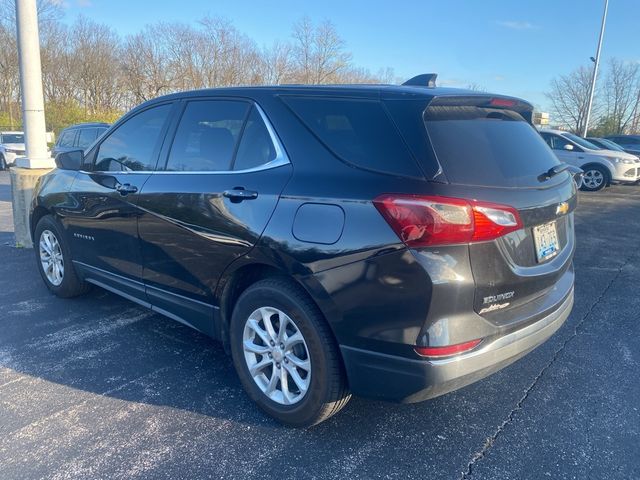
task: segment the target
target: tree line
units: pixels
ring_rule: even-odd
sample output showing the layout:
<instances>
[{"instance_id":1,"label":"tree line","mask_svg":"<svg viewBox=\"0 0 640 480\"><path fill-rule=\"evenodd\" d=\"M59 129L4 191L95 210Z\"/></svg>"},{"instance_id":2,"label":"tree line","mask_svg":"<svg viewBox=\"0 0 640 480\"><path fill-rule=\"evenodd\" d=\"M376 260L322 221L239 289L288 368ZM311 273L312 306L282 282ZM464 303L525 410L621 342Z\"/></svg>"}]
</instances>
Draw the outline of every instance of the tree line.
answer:
<instances>
[{"instance_id":1,"label":"tree line","mask_svg":"<svg viewBox=\"0 0 640 480\"><path fill-rule=\"evenodd\" d=\"M114 121L125 111L146 100L175 91L225 86L294 83L369 83L392 82L394 74L390 67L373 73L356 65L343 39L330 21L315 22L305 16L292 26L289 39L262 47L226 19L206 15L194 24L160 22L146 26L138 33L122 36L108 26L80 16L71 26L62 21L63 13L58 1L38 0L43 86L47 127L57 132L70 124L88 121ZM18 56L16 43L14 0L0 0L0 126L20 125Z\"/></svg>"},{"instance_id":2,"label":"tree line","mask_svg":"<svg viewBox=\"0 0 640 480\"><path fill-rule=\"evenodd\" d=\"M640 63L624 61L613 57L605 65L598 75L588 130L590 136L601 136L634 133L640 133ZM547 95L550 102L552 122L577 134L582 134L586 121L590 86L593 72L593 66L581 66L568 74L559 76L552 81L551 88Z\"/></svg>"}]
</instances>

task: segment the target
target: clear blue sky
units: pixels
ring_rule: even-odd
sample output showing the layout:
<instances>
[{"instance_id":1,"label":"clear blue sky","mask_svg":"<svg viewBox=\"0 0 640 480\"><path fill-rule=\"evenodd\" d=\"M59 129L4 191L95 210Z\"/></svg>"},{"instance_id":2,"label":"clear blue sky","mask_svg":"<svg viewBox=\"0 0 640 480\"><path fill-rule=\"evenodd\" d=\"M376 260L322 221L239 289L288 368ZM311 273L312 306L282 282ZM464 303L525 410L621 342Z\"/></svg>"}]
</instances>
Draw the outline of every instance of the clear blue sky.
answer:
<instances>
[{"instance_id":1,"label":"clear blue sky","mask_svg":"<svg viewBox=\"0 0 640 480\"><path fill-rule=\"evenodd\" d=\"M64 6L66 20L70 22L79 14L109 25L122 34L134 33L146 24L159 21L192 23L206 14L225 17L260 45L270 45L275 39L288 40L292 24L305 15L317 20L330 19L346 42L356 64L376 72L379 68L392 67L398 77L410 77L417 73L438 72L440 85L460 86L475 83L491 91L523 97L546 110L547 104L544 94L554 76L567 73L582 64L590 64L589 57L595 54L604 0L423 0L385 1L325 0L321 1L287 0L254 1L236 0L57 0ZM632 62L640 62L640 0L611 0L603 50L603 62L613 56Z\"/></svg>"}]
</instances>

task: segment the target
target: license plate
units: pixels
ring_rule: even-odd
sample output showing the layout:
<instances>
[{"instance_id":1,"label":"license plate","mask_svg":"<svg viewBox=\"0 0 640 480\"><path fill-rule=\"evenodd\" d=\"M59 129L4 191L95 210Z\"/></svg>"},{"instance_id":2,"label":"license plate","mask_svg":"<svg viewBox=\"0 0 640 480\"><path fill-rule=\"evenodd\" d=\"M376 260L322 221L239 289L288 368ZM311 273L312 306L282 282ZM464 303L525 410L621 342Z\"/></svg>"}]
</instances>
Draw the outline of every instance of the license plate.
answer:
<instances>
[{"instance_id":1,"label":"license plate","mask_svg":"<svg viewBox=\"0 0 640 480\"><path fill-rule=\"evenodd\" d=\"M559 248L558 235L555 221L553 221L548 223L534 227L533 232L534 241L536 252L538 262L542 262L557 255Z\"/></svg>"}]
</instances>

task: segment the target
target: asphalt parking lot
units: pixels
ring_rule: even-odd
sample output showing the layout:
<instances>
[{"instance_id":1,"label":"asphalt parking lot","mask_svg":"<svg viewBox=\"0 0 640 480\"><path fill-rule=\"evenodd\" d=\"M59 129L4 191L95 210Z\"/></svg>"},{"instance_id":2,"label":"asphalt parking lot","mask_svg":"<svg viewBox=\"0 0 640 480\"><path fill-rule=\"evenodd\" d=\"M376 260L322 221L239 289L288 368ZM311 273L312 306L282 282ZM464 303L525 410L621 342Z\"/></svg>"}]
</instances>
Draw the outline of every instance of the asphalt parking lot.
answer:
<instances>
[{"instance_id":1,"label":"asphalt parking lot","mask_svg":"<svg viewBox=\"0 0 640 480\"><path fill-rule=\"evenodd\" d=\"M403 478L442 479L640 478L640 186L616 186L596 194L581 194L576 223L578 233L576 303L569 320L552 339L520 361L485 380L448 395L417 405L398 405L354 399L341 414L310 430L286 429L259 413L243 392L231 364L218 344L183 326L97 288L82 299L60 300L47 292L36 271L33 251L11 247L12 231L8 173L0 173L0 479L157 478L176 479L215 478Z\"/></svg>"}]
</instances>

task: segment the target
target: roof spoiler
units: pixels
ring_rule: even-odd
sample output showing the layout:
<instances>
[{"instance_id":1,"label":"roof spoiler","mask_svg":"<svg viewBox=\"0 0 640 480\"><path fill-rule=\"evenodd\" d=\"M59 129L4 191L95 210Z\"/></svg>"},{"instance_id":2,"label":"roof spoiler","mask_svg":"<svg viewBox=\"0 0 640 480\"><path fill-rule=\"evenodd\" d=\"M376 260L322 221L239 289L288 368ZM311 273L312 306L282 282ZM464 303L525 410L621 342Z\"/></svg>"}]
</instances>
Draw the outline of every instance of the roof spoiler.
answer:
<instances>
[{"instance_id":1,"label":"roof spoiler","mask_svg":"<svg viewBox=\"0 0 640 480\"><path fill-rule=\"evenodd\" d=\"M415 76L408 80L401 85L408 86L436 87L436 83L437 73L429 73L427 74L423 74Z\"/></svg>"}]
</instances>

